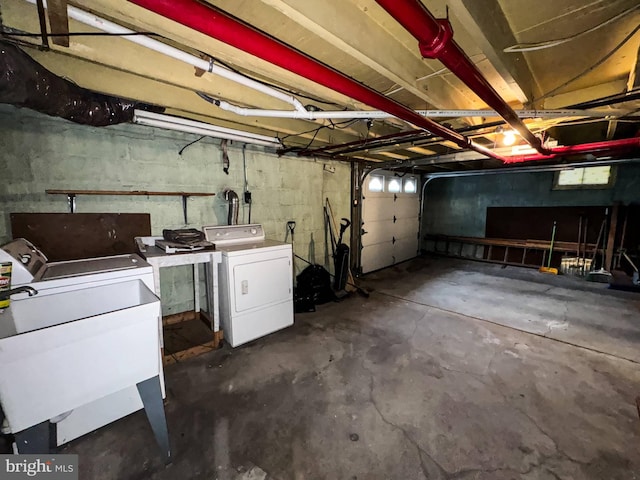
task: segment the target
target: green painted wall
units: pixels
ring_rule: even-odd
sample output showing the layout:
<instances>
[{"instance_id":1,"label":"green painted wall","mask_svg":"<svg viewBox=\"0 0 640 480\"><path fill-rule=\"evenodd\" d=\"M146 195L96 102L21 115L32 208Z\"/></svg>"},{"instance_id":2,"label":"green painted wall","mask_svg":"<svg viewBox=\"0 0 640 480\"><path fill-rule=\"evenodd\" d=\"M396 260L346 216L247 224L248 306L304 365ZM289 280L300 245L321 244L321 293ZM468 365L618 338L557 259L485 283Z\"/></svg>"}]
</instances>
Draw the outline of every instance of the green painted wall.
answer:
<instances>
[{"instance_id":1,"label":"green painted wall","mask_svg":"<svg viewBox=\"0 0 640 480\"><path fill-rule=\"evenodd\" d=\"M598 189L553 190L554 172L548 172L433 179L426 187L423 221L423 233L462 236L484 237L485 229L486 211L488 207L507 207L534 206L538 207L567 206L612 205L616 200L626 204L640 201L640 163L617 165L616 182L612 188Z\"/></svg>"},{"instance_id":2,"label":"green painted wall","mask_svg":"<svg viewBox=\"0 0 640 480\"><path fill-rule=\"evenodd\" d=\"M236 191L241 198L244 187L242 145L234 142L229 145L230 174L223 174L220 140L208 138L194 144L178 155L180 148L200 137L194 135L129 124L98 128L79 125L24 109L0 105L0 245L11 239L9 214L15 212L67 212L66 196L44 194L46 189L193 191L216 192L216 197L191 197L188 202L189 228L212 224L226 224L228 207L221 192L227 187ZM287 220L296 220L295 253L329 267L329 259L325 253L323 205L325 197L330 197L337 218L350 216L350 166L346 164L278 156L259 147L247 146L246 157L248 188L253 194L252 223L263 223L268 238L285 240ZM180 197L78 196L77 212L151 213L152 234L161 236L162 228L184 228ZM161 283L164 314L191 309L193 305L190 267L163 269ZM239 224L248 221L247 206L240 209ZM322 168L326 162L335 168L335 173L329 173ZM299 272L305 265L299 260L296 265Z\"/></svg>"}]
</instances>

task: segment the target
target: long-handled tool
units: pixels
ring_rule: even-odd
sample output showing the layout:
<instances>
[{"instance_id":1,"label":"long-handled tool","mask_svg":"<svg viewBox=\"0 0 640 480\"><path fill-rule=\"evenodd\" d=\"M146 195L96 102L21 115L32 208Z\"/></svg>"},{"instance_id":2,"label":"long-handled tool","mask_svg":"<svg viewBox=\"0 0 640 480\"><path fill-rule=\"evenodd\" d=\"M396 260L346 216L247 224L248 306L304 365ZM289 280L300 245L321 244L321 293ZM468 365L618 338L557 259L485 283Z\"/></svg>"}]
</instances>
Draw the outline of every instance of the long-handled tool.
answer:
<instances>
[{"instance_id":1,"label":"long-handled tool","mask_svg":"<svg viewBox=\"0 0 640 480\"><path fill-rule=\"evenodd\" d=\"M347 283L347 278L349 267L349 248L346 244L342 243L343 235L344 233L351 223L348 219L342 218L339 235L337 242L334 260L334 270L335 274L334 289L337 292L344 291Z\"/></svg>"},{"instance_id":2,"label":"long-handled tool","mask_svg":"<svg viewBox=\"0 0 640 480\"><path fill-rule=\"evenodd\" d=\"M556 221L554 221L552 230L552 234L549 252L547 263L547 266L541 266L539 270L541 273L545 273L557 275L558 273L557 268L553 268L549 265L551 265L551 260L555 238L556 230Z\"/></svg>"},{"instance_id":3,"label":"long-handled tool","mask_svg":"<svg viewBox=\"0 0 640 480\"><path fill-rule=\"evenodd\" d=\"M291 235L292 253L293 253L292 258L292 269L294 281L295 283L296 274L295 261L294 240L294 234L296 225L296 221L288 221L287 224L288 231Z\"/></svg>"},{"instance_id":4,"label":"long-handled tool","mask_svg":"<svg viewBox=\"0 0 640 480\"><path fill-rule=\"evenodd\" d=\"M328 198L325 199L325 204L328 214L328 218L330 221L330 228L332 228L332 238L338 231L338 229L333 212L330 202ZM358 287L354 287L355 283L352 273L349 266L347 265L347 281L345 289L349 292L356 291ZM334 258L337 251L337 241L336 243L336 250L334 253Z\"/></svg>"},{"instance_id":5,"label":"long-handled tool","mask_svg":"<svg viewBox=\"0 0 640 480\"><path fill-rule=\"evenodd\" d=\"M586 279L587 281L607 283L612 274L604 269L604 237L605 227L607 219L605 218L602 223L598 236L592 258L591 266L592 270L587 274ZM598 250L598 246L600 245L600 241L601 237L603 240L603 264L601 268L595 271L595 261Z\"/></svg>"},{"instance_id":6,"label":"long-handled tool","mask_svg":"<svg viewBox=\"0 0 640 480\"><path fill-rule=\"evenodd\" d=\"M585 223L583 235L582 257L580 273L581 276L584 276L586 272L586 258L587 242L588 222L588 217L585 218Z\"/></svg>"}]
</instances>

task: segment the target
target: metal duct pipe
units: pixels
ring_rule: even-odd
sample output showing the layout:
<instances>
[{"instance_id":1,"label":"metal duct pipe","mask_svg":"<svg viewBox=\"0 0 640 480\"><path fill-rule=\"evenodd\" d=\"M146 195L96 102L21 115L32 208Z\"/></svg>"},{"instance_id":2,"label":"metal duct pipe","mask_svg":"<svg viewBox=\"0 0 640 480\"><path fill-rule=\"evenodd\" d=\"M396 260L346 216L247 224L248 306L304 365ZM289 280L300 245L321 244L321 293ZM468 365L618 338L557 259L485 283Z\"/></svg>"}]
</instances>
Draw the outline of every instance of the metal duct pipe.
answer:
<instances>
[{"instance_id":1,"label":"metal duct pipe","mask_svg":"<svg viewBox=\"0 0 640 480\"><path fill-rule=\"evenodd\" d=\"M418 40L420 52L424 57L438 60L470 88L488 105L493 109L533 147L542 154L549 153L543 146L541 140L530 131L513 110L500 96L459 46L453 39L453 32L450 22L446 19L436 19L419 0L375 0L383 8Z\"/></svg>"},{"instance_id":2,"label":"metal duct pipe","mask_svg":"<svg viewBox=\"0 0 640 480\"><path fill-rule=\"evenodd\" d=\"M475 150L489 157L500 160L504 158L458 133L420 115L403 105L356 81L344 74L246 24L211 5L202 3L196 0L128 0L133 3L248 53L377 109L381 110L453 142L463 148Z\"/></svg>"},{"instance_id":3,"label":"metal duct pipe","mask_svg":"<svg viewBox=\"0 0 640 480\"><path fill-rule=\"evenodd\" d=\"M232 189L226 189L223 191L225 200L229 202L228 219L228 225L237 225L238 223L239 203L239 199L237 194Z\"/></svg>"},{"instance_id":4,"label":"metal duct pipe","mask_svg":"<svg viewBox=\"0 0 640 480\"><path fill-rule=\"evenodd\" d=\"M56 75L42 66L15 45L0 41L0 98L0 102L30 109L52 116L57 116L81 124L96 126L107 126L131 121L135 109L162 109L134 101L93 92Z\"/></svg>"}]
</instances>

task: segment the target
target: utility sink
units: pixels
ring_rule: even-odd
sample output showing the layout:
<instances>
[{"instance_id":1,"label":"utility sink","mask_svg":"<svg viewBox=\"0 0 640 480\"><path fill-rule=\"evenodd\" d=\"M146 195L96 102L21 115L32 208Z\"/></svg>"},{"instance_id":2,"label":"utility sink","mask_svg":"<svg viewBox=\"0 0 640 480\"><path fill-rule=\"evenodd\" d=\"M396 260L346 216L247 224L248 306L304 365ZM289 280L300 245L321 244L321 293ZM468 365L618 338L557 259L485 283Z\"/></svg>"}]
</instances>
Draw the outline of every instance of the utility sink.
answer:
<instances>
[{"instance_id":1,"label":"utility sink","mask_svg":"<svg viewBox=\"0 0 640 480\"><path fill-rule=\"evenodd\" d=\"M0 403L13 433L18 432L161 374L159 355L159 329L160 301L139 279L119 283L12 301L10 307L0 315Z\"/></svg>"}]
</instances>

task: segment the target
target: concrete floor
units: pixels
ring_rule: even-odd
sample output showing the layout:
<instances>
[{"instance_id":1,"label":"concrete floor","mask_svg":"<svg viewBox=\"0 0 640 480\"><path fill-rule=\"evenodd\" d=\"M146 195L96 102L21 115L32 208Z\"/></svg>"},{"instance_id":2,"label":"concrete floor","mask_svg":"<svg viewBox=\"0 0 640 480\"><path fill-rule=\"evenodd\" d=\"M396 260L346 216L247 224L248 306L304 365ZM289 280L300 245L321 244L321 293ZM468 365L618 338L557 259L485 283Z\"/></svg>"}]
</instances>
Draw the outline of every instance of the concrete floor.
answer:
<instances>
[{"instance_id":1,"label":"concrete floor","mask_svg":"<svg viewBox=\"0 0 640 480\"><path fill-rule=\"evenodd\" d=\"M448 259L422 258L370 275L365 284L375 290L368 300L358 296L319 307L318 312L298 315L295 326L239 349L223 348L166 369L168 393L166 409L174 455L174 463L165 469L142 411L67 445L64 452L80 454L81 479L478 479L640 479L640 422L634 401L640 393L640 295L607 291L600 285L588 285L571 278L553 278L537 272Z\"/></svg>"}]
</instances>

